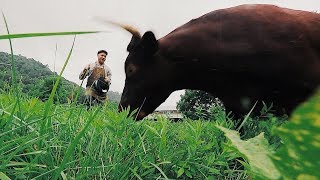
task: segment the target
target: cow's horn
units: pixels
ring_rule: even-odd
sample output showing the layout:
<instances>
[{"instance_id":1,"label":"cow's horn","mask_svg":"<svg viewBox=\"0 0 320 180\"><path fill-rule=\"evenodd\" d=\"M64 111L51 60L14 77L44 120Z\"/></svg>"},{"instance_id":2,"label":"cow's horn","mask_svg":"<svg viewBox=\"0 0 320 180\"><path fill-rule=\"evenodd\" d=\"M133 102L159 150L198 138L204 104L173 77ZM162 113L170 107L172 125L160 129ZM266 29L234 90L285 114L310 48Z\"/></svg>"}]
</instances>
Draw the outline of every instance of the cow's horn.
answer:
<instances>
[{"instance_id":1,"label":"cow's horn","mask_svg":"<svg viewBox=\"0 0 320 180\"><path fill-rule=\"evenodd\" d=\"M112 24L116 26L120 27L131 33L134 37L136 37L140 39L141 37L141 36L138 30L133 27L132 26L119 23L107 20L104 20L100 18L98 18L98 20L103 21L107 23Z\"/></svg>"},{"instance_id":2,"label":"cow's horn","mask_svg":"<svg viewBox=\"0 0 320 180\"><path fill-rule=\"evenodd\" d=\"M123 25L119 24L119 26L131 33L132 35L136 37L141 38L141 36L138 30L131 26L127 25Z\"/></svg>"}]
</instances>

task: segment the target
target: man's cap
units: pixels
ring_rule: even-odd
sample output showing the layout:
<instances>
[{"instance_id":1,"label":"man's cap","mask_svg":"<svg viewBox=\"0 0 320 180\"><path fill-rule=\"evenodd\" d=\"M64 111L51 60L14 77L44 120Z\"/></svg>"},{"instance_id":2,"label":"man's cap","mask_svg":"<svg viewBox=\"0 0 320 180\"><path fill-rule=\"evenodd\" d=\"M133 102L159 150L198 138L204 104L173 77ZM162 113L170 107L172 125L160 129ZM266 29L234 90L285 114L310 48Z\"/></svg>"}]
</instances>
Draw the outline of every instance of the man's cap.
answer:
<instances>
[{"instance_id":1,"label":"man's cap","mask_svg":"<svg viewBox=\"0 0 320 180\"><path fill-rule=\"evenodd\" d=\"M97 54L104 53L107 55L108 55L108 52L105 50L99 50Z\"/></svg>"}]
</instances>

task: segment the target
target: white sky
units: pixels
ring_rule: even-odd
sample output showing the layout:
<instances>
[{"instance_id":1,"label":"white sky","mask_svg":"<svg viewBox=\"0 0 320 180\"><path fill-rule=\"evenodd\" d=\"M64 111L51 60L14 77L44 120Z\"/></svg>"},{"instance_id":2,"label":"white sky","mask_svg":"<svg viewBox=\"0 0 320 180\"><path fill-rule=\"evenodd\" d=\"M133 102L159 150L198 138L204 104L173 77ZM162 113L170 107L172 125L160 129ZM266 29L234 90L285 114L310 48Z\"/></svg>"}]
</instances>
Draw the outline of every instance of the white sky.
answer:
<instances>
[{"instance_id":1,"label":"white sky","mask_svg":"<svg viewBox=\"0 0 320 180\"><path fill-rule=\"evenodd\" d=\"M109 53L106 61L113 73L112 84L110 90L120 92L122 92L125 78L124 69L124 62L127 55L126 48L132 36L121 29L113 27L97 21L95 17L99 17L118 22L129 24L135 27L142 33L148 30L152 30L158 38L162 37L176 28L192 19L214 10L242 4L255 4L253 3L273 4L289 8L320 12L320 0L308 0L304 1L298 0L155 0L64 0L0 0L0 10L5 14L9 27L10 33L54 32L63 31L91 31L95 30L102 31L107 30L109 33L103 33L77 36L74 50L69 63L63 75L67 79L79 84L78 75L85 65L96 60L96 52L101 49L106 49ZM45 37L22 39L13 39L13 46L14 54L20 54L29 58L33 58L44 64L47 64L51 70L55 70L59 73L65 61L72 44L73 36L56 36L54 37ZM183 91L177 91L170 96L165 103L161 104L162 108L175 105ZM2 40L0 43L0 51L10 52L8 40ZM6 34L4 21L1 16L0 25L0 34ZM57 53L55 50L56 43L58 47Z\"/></svg>"}]
</instances>

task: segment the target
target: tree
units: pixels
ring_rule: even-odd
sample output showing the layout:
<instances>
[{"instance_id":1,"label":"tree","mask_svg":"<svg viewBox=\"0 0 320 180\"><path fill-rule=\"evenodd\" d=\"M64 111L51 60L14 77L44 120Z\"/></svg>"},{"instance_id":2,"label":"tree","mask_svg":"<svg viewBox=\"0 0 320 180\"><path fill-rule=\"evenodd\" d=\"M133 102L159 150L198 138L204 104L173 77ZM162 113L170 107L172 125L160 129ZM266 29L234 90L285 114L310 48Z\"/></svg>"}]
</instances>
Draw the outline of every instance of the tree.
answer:
<instances>
[{"instance_id":1,"label":"tree","mask_svg":"<svg viewBox=\"0 0 320 180\"><path fill-rule=\"evenodd\" d=\"M198 90L186 90L184 95L181 95L181 99L180 100L177 104L177 109L186 117L192 119L210 119L210 117L215 111L219 111L224 110L223 106L220 100L219 99L214 97L208 93Z\"/></svg>"},{"instance_id":2,"label":"tree","mask_svg":"<svg viewBox=\"0 0 320 180\"><path fill-rule=\"evenodd\" d=\"M116 103L119 103L121 98L121 94L117 92L112 91L108 91L107 95L109 100Z\"/></svg>"},{"instance_id":3,"label":"tree","mask_svg":"<svg viewBox=\"0 0 320 180\"><path fill-rule=\"evenodd\" d=\"M57 78L56 76L50 76L46 77L40 86L39 91L39 99L43 100L44 101L48 100ZM62 81L60 81L57 87L57 89L53 100L54 100L55 103L66 103L67 101L68 95L68 91L67 91L65 86Z\"/></svg>"}]
</instances>

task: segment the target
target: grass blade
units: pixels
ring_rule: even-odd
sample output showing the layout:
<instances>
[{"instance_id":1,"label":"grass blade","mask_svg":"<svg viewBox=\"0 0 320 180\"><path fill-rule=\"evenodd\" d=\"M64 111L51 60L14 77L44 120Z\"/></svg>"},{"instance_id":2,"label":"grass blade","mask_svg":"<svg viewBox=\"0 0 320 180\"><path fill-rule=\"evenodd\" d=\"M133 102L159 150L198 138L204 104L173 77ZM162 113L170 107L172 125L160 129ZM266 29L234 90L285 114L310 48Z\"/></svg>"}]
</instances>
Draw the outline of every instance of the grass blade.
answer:
<instances>
[{"instance_id":1,"label":"grass blade","mask_svg":"<svg viewBox=\"0 0 320 180\"><path fill-rule=\"evenodd\" d=\"M129 168L130 170L135 176L137 178L140 180L142 180L142 178L137 174L136 170L135 170L131 168Z\"/></svg>"},{"instance_id":2,"label":"grass blade","mask_svg":"<svg viewBox=\"0 0 320 180\"><path fill-rule=\"evenodd\" d=\"M19 92L17 88L19 87L17 87L16 72L15 65L13 55L13 48L11 38L6 38L9 39L10 48L11 54L11 62L12 78L12 85L15 93L16 93L18 108L19 108L19 112L21 112L20 109L21 108L20 105ZM9 29L6 19L4 14L2 13L6 28L8 34L4 36L9 36L11 35Z\"/></svg>"},{"instance_id":3,"label":"grass blade","mask_svg":"<svg viewBox=\"0 0 320 180\"><path fill-rule=\"evenodd\" d=\"M45 107L44 116L43 114L43 119L46 119L48 115L50 108L53 102L53 99L57 89L59 83L61 79L63 73L70 59L73 49L75 42L76 36L74 36L73 42L67 58L65 62L61 71L60 72L59 76L58 76L53 88L50 95L46 105ZM41 133L45 133L44 132L45 127L48 127L45 125L49 125L52 123L45 121L41 127Z\"/></svg>"},{"instance_id":4,"label":"grass blade","mask_svg":"<svg viewBox=\"0 0 320 180\"><path fill-rule=\"evenodd\" d=\"M7 176L5 176L7 175L2 172L0 172L0 179L5 180L9 180L11 179Z\"/></svg>"},{"instance_id":5,"label":"grass blade","mask_svg":"<svg viewBox=\"0 0 320 180\"><path fill-rule=\"evenodd\" d=\"M52 36L70 35L87 34L89 34L102 32L104 31L75 31L73 32L60 32L42 33L30 33L16 34L0 35L0 40L5 39L9 39L24 38L35 37Z\"/></svg>"},{"instance_id":6,"label":"grass blade","mask_svg":"<svg viewBox=\"0 0 320 180\"><path fill-rule=\"evenodd\" d=\"M169 179L166 175L162 170L160 167L153 163L149 163L156 168L157 170L158 168L158 171L162 174L165 179ZM170 163L169 161L168 163Z\"/></svg>"},{"instance_id":7,"label":"grass blade","mask_svg":"<svg viewBox=\"0 0 320 180\"><path fill-rule=\"evenodd\" d=\"M62 174L61 173L64 168L69 160L69 158L74 152L74 150L79 141L84 135L89 127L89 126L94 119L97 114L98 114L99 110L98 108L94 113L89 119L86 125L85 126L79 133L71 143L68 148L64 157L55 175L55 178L53 179L58 179L58 176Z\"/></svg>"},{"instance_id":8,"label":"grass blade","mask_svg":"<svg viewBox=\"0 0 320 180\"><path fill-rule=\"evenodd\" d=\"M245 117L243 121L239 127L238 126L237 131L241 131L240 130L242 127L246 122L254 109L258 101L256 101L254 105L249 112Z\"/></svg>"}]
</instances>

